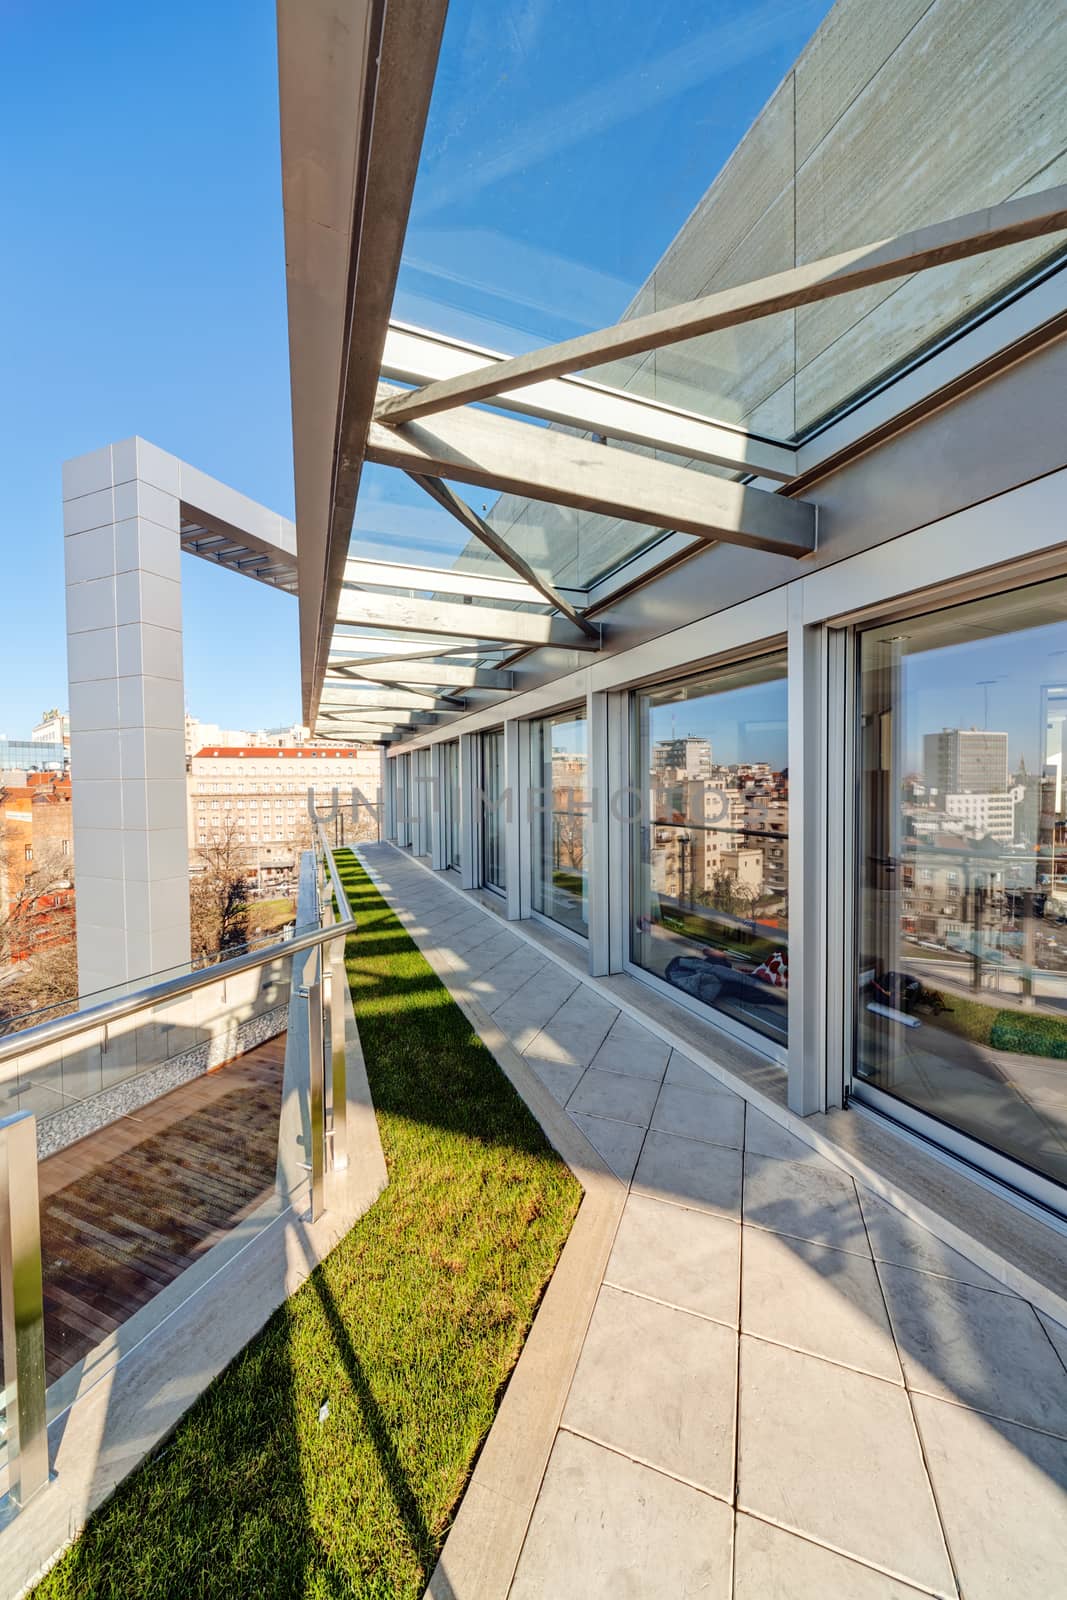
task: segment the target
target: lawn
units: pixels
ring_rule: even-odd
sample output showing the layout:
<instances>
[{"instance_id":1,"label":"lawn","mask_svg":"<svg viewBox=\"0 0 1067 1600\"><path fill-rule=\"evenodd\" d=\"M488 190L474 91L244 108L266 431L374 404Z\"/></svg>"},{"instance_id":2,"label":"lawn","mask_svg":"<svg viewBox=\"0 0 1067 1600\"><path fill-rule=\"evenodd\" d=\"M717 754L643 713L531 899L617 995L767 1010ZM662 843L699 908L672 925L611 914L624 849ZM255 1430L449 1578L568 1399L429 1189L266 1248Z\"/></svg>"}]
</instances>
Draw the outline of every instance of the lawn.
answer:
<instances>
[{"instance_id":1,"label":"lawn","mask_svg":"<svg viewBox=\"0 0 1067 1600\"><path fill-rule=\"evenodd\" d=\"M387 1190L302 1287L196 1402L170 1438L93 1517L81 1538L33 1592L42 1600L202 1597L371 1597L392 1600L422 1595L476 1456L578 1207L581 1189L350 851L337 857L360 929L347 945L348 969L390 1180Z\"/></svg>"}]
</instances>

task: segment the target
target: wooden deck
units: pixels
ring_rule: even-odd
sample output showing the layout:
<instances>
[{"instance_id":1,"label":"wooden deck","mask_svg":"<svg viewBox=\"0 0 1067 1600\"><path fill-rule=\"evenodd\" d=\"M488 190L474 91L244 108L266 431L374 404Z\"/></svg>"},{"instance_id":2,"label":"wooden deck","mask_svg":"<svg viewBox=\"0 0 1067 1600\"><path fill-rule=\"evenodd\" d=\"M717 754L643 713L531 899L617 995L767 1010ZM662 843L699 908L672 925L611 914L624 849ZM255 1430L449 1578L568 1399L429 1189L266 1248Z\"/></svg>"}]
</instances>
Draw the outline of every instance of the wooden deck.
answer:
<instances>
[{"instance_id":1,"label":"wooden deck","mask_svg":"<svg viewBox=\"0 0 1067 1600\"><path fill-rule=\"evenodd\" d=\"M141 1109L44 1160L39 1165L47 1378L51 1383L194 1262L242 1218L268 1198L274 1188L286 1036L282 1034L224 1066L170 1092Z\"/></svg>"}]
</instances>

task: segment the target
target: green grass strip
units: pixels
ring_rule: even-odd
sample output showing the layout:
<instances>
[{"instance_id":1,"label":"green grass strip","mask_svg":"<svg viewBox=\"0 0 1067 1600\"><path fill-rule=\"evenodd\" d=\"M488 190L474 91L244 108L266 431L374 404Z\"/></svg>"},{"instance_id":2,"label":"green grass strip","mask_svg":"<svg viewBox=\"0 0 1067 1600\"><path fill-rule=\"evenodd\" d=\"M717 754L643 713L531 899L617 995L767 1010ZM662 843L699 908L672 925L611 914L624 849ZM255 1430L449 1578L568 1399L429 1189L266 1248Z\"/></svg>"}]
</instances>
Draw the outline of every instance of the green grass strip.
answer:
<instances>
[{"instance_id":1,"label":"green grass strip","mask_svg":"<svg viewBox=\"0 0 1067 1600\"><path fill-rule=\"evenodd\" d=\"M180 1597L372 1597L391 1600L421 1595L480 1447L579 1205L580 1187L351 852L338 852L339 867L361 928L347 945L348 971L391 1183L380 1199L192 1407L165 1445L126 1480L33 1593L50 1599Z\"/></svg>"}]
</instances>

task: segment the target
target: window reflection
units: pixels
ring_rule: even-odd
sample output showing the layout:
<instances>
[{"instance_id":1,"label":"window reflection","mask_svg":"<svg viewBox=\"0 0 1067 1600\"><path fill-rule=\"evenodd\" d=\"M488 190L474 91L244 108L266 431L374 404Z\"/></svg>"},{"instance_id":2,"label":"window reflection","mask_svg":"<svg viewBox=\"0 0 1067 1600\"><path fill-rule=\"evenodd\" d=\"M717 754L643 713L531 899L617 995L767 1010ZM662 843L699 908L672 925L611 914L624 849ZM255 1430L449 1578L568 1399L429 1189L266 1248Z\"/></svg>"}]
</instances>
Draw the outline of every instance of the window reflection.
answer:
<instances>
[{"instance_id":1,"label":"window reflection","mask_svg":"<svg viewBox=\"0 0 1067 1600\"><path fill-rule=\"evenodd\" d=\"M864 632L861 636L861 768L859 955L855 1071L864 1080L1061 1182L1067 1180L1067 814L1064 791L1067 744L1067 584L1059 580Z\"/></svg>"},{"instance_id":2,"label":"window reflection","mask_svg":"<svg viewBox=\"0 0 1067 1600\"><path fill-rule=\"evenodd\" d=\"M452 741L444 746L443 764L444 768L443 822L445 866L459 871L461 865L460 832L459 767L459 741Z\"/></svg>"},{"instance_id":3,"label":"window reflection","mask_svg":"<svg viewBox=\"0 0 1067 1600\"><path fill-rule=\"evenodd\" d=\"M507 804L504 777L504 736L502 728L481 734L482 842L483 884L502 892L506 890L505 827Z\"/></svg>"},{"instance_id":4,"label":"window reflection","mask_svg":"<svg viewBox=\"0 0 1067 1600\"><path fill-rule=\"evenodd\" d=\"M533 885L533 908L583 936L588 932L587 800L587 721L583 713L572 712L535 722L531 729L535 833Z\"/></svg>"},{"instance_id":5,"label":"window reflection","mask_svg":"<svg viewBox=\"0 0 1067 1600\"><path fill-rule=\"evenodd\" d=\"M711 676L635 695L635 742L640 815L634 826L632 960L699 1002L779 1042L786 1042L788 990L788 793L785 653L777 653Z\"/></svg>"}]
</instances>

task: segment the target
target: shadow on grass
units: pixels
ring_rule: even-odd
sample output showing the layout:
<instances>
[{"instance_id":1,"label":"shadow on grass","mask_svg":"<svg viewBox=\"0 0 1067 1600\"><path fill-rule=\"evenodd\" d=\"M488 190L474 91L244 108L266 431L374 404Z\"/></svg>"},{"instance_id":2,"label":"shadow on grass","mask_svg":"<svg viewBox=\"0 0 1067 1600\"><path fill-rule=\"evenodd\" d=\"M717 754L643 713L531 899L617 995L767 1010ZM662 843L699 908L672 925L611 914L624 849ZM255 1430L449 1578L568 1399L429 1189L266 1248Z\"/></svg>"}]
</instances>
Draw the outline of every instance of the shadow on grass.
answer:
<instances>
[{"instance_id":1,"label":"shadow on grass","mask_svg":"<svg viewBox=\"0 0 1067 1600\"><path fill-rule=\"evenodd\" d=\"M51 1600L139 1599L363 1596L377 1600L419 1600L579 1204L580 1188L490 1054L349 853L338 860L361 925L345 953L390 1183L377 1202L183 1417L167 1444L130 1476L91 1520L83 1536L34 1592ZM155 1397L136 1421L142 1436L154 1431Z\"/></svg>"}]
</instances>

